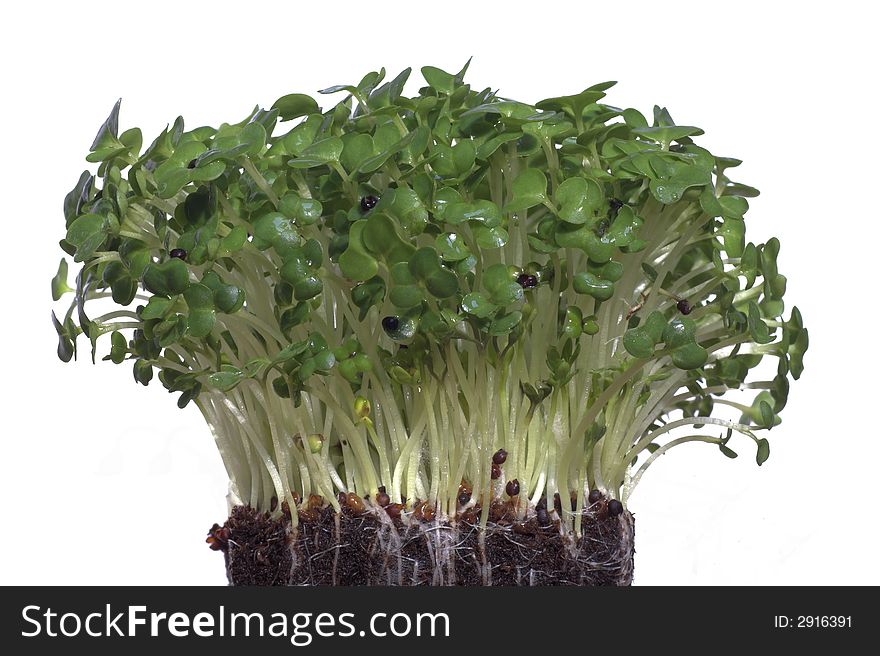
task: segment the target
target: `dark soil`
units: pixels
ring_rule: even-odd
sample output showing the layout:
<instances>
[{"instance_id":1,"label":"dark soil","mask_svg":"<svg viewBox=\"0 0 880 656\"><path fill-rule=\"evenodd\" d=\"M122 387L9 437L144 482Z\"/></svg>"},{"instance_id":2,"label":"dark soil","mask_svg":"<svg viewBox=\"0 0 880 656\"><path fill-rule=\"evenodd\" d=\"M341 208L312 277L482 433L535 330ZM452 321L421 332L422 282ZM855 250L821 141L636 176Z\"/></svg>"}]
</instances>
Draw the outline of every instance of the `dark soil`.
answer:
<instances>
[{"instance_id":1,"label":"dark soil","mask_svg":"<svg viewBox=\"0 0 880 656\"><path fill-rule=\"evenodd\" d=\"M224 526L213 528L209 538L212 548L224 551L230 585L455 585L476 586L631 585L633 574L634 518L628 511L610 517L604 500L583 515L582 536L578 539L559 530L559 526L541 505L525 522L518 522L505 508L493 506L487 528L479 530L479 514L469 513L451 523L445 521L416 519L411 515L393 519L379 506L369 506L362 512L344 511L338 514L329 506L303 513L296 529L283 513L267 514L243 506L235 507Z\"/></svg>"}]
</instances>

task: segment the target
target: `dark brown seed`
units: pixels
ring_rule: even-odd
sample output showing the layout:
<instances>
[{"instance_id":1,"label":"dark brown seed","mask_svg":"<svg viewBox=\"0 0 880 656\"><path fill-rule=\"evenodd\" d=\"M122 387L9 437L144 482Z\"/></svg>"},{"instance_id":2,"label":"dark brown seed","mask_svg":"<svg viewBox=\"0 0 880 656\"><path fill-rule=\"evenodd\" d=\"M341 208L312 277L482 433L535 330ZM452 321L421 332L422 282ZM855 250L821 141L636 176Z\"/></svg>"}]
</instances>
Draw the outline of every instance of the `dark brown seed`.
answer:
<instances>
[{"instance_id":1,"label":"dark brown seed","mask_svg":"<svg viewBox=\"0 0 880 656\"><path fill-rule=\"evenodd\" d=\"M188 254L186 250L181 248L175 248L170 251L169 255L171 258L175 258L183 260L186 260Z\"/></svg>"},{"instance_id":2,"label":"dark brown seed","mask_svg":"<svg viewBox=\"0 0 880 656\"><path fill-rule=\"evenodd\" d=\"M549 516L547 510L545 506L538 506L536 510L536 516L539 526L547 526L549 523Z\"/></svg>"},{"instance_id":3,"label":"dark brown seed","mask_svg":"<svg viewBox=\"0 0 880 656\"><path fill-rule=\"evenodd\" d=\"M385 507L385 511L391 519L396 519L400 517L401 512L403 509L403 504L392 503Z\"/></svg>"},{"instance_id":4,"label":"dark brown seed","mask_svg":"<svg viewBox=\"0 0 880 656\"><path fill-rule=\"evenodd\" d=\"M299 505L301 501L301 496L299 492L295 490L292 494L292 496L293 500L296 505Z\"/></svg>"},{"instance_id":5,"label":"dark brown seed","mask_svg":"<svg viewBox=\"0 0 880 656\"><path fill-rule=\"evenodd\" d=\"M589 505L593 505L602 499L602 494L599 490L595 489L590 491L588 498Z\"/></svg>"},{"instance_id":6,"label":"dark brown seed","mask_svg":"<svg viewBox=\"0 0 880 656\"><path fill-rule=\"evenodd\" d=\"M522 287L526 289L530 289L536 287L538 283L536 276L524 273L519 275L517 279L517 283Z\"/></svg>"},{"instance_id":7,"label":"dark brown seed","mask_svg":"<svg viewBox=\"0 0 880 656\"><path fill-rule=\"evenodd\" d=\"M608 502L608 513L610 517L615 517L620 515L623 511L623 505L619 500L613 499Z\"/></svg>"},{"instance_id":8,"label":"dark brown seed","mask_svg":"<svg viewBox=\"0 0 880 656\"><path fill-rule=\"evenodd\" d=\"M283 515L289 518L291 517L290 505L289 505L288 501L283 501L281 505L281 508Z\"/></svg>"},{"instance_id":9,"label":"dark brown seed","mask_svg":"<svg viewBox=\"0 0 880 656\"><path fill-rule=\"evenodd\" d=\"M422 510L422 516L423 520L429 522L433 520L435 516L435 511L434 507L426 503L425 504Z\"/></svg>"},{"instance_id":10,"label":"dark brown seed","mask_svg":"<svg viewBox=\"0 0 880 656\"><path fill-rule=\"evenodd\" d=\"M230 530L226 527L221 527L215 523L208 532L208 537L206 538L206 542L212 550L219 551L226 551L228 548L228 543L230 536Z\"/></svg>"},{"instance_id":11,"label":"dark brown seed","mask_svg":"<svg viewBox=\"0 0 880 656\"><path fill-rule=\"evenodd\" d=\"M461 491L458 496L458 503L463 506L467 504L471 498L471 494L465 491Z\"/></svg>"},{"instance_id":12,"label":"dark brown seed","mask_svg":"<svg viewBox=\"0 0 880 656\"><path fill-rule=\"evenodd\" d=\"M512 526L513 532L518 534L525 535L534 535L534 528L528 524L523 522L514 522Z\"/></svg>"},{"instance_id":13,"label":"dark brown seed","mask_svg":"<svg viewBox=\"0 0 880 656\"><path fill-rule=\"evenodd\" d=\"M322 495L311 494L308 499L307 505L309 509L318 509L322 507L324 501Z\"/></svg>"},{"instance_id":14,"label":"dark brown seed","mask_svg":"<svg viewBox=\"0 0 880 656\"><path fill-rule=\"evenodd\" d=\"M502 448L497 451L493 456L492 460L494 464L499 465L504 464L507 458L507 452Z\"/></svg>"},{"instance_id":15,"label":"dark brown seed","mask_svg":"<svg viewBox=\"0 0 880 656\"><path fill-rule=\"evenodd\" d=\"M502 471L500 465L492 463L491 476L492 480L496 480L501 477Z\"/></svg>"},{"instance_id":16,"label":"dark brown seed","mask_svg":"<svg viewBox=\"0 0 880 656\"><path fill-rule=\"evenodd\" d=\"M361 497L353 493L348 493L345 498L347 507L352 511L359 514L365 512L365 505Z\"/></svg>"},{"instance_id":17,"label":"dark brown seed","mask_svg":"<svg viewBox=\"0 0 880 656\"><path fill-rule=\"evenodd\" d=\"M518 479L511 479L507 484L505 490L508 496L513 497L517 496L520 492L520 485Z\"/></svg>"},{"instance_id":18,"label":"dark brown seed","mask_svg":"<svg viewBox=\"0 0 880 656\"><path fill-rule=\"evenodd\" d=\"M361 198L360 203L361 211L366 212L374 208L378 202L378 198L372 195L368 195Z\"/></svg>"},{"instance_id":19,"label":"dark brown seed","mask_svg":"<svg viewBox=\"0 0 880 656\"><path fill-rule=\"evenodd\" d=\"M677 302L677 308L680 313L684 315L687 315L691 313L692 309L691 305L689 303L686 299L682 299Z\"/></svg>"},{"instance_id":20,"label":"dark brown seed","mask_svg":"<svg viewBox=\"0 0 880 656\"><path fill-rule=\"evenodd\" d=\"M270 511L273 512L277 509L278 505L278 498L274 495L271 499L270 507Z\"/></svg>"},{"instance_id":21,"label":"dark brown seed","mask_svg":"<svg viewBox=\"0 0 880 656\"><path fill-rule=\"evenodd\" d=\"M382 324L383 328L387 331L394 331L398 330L400 323L399 318L395 316L387 316L382 319Z\"/></svg>"},{"instance_id":22,"label":"dark brown seed","mask_svg":"<svg viewBox=\"0 0 880 656\"><path fill-rule=\"evenodd\" d=\"M554 507L557 513L561 515L562 509L561 501L559 493L555 493L554 496Z\"/></svg>"},{"instance_id":23,"label":"dark brown seed","mask_svg":"<svg viewBox=\"0 0 880 656\"><path fill-rule=\"evenodd\" d=\"M388 506L390 502L390 498L388 494L382 489L376 496L375 500L378 505L384 507Z\"/></svg>"}]
</instances>

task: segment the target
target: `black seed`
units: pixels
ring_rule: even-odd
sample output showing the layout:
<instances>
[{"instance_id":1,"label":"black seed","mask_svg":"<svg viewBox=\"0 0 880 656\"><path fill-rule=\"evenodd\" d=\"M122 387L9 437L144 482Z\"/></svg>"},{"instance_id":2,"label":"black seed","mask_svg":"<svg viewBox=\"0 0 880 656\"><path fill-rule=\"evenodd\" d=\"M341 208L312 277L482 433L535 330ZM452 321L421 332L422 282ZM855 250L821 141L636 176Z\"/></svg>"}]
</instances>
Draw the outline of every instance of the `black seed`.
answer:
<instances>
[{"instance_id":1,"label":"black seed","mask_svg":"<svg viewBox=\"0 0 880 656\"><path fill-rule=\"evenodd\" d=\"M613 498L608 504L608 513L610 517L615 517L620 515L623 511L623 507L621 502Z\"/></svg>"},{"instance_id":2,"label":"black seed","mask_svg":"<svg viewBox=\"0 0 880 656\"><path fill-rule=\"evenodd\" d=\"M528 289L536 287L538 283L536 276L529 274L524 273L519 275L517 279L517 283L522 287Z\"/></svg>"},{"instance_id":3,"label":"black seed","mask_svg":"<svg viewBox=\"0 0 880 656\"><path fill-rule=\"evenodd\" d=\"M397 331L400 325L400 321L398 317L394 316L387 316L382 319L382 324L383 328L387 331Z\"/></svg>"},{"instance_id":4,"label":"black seed","mask_svg":"<svg viewBox=\"0 0 880 656\"><path fill-rule=\"evenodd\" d=\"M520 491L520 485L518 479L511 479L507 484L505 490L508 496L513 497L518 495Z\"/></svg>"},{"instance_id":5,"label":"black seed","mask_svg":"<svg viewBox=\"0 0 880 656\"><path fill-rule=\"evenodd\" d=\"M192 159L188 164L187 168L192 169L193 169L196 167L197 161L196 159Z\"/></svg>"},{"instance_id":6,"label":"black seed","mask_svg":"<svg viewBox=\"0 0 880 656\"><path fill-rule=\"evenodd\" d=\"M505 463L508 453L503 449L499 449L493 456L492 460L494 464L501 465Z\"/></svg>"},{"instance_id":7,"label":"black seed","mask_svg":"<svg viewBox=\"0 0 880 656\"><path fill-rule=\"evenodd\" d=\"M677 302L677 309L681 314L686 315L690 314L693 309L689 303L686 299L682 299Z\"/></svg>"},{"instance_id":8,"label":"black seed","mask_svg":"<svg viewBox=\"0 0 880 656\"><path fill-rule=\"evenodd\" d=\"M546 507L539 506L536 510L536 514L539 525L544 526L549 525L549 518L548 513Z\"/></svg>"},{"instance_id":9,"label":"black seed","mask_svg":"<svg viewBox=\"0 0 880 656\"><path fill-rule=\"evenodd\" d=\"M491 476L492 480L496 480L501 477L502 470L499 465L493 463L491 469Z\"/></svg>"},{"instance_id":10,"label":"black seed","mask_svg":"<svg viewBox=\"0 0 880 656\"><path fill-rule=\"evenodd\" d=\"M378 202L378 198L372 195L368 195L361 198L360 203L361 211L366 212L374 208Z\"/></svg>"},{"instance_id":11,"label":"black seed","mask_svg":"<svg viewBox=\"0 0 880 656\"><path fill-rule=\"evenodd\" d=\"M561 502L560 497L558 493L554 493L554 508L558 514L561 514L562 510Z\"/></svg>"},{"instance_id":12,"label":"black seed","mask_svg":"<svg viewBox=\"0 0 880 656\"><path fill-rule=\"evenodd\" d=\"M177 258L182 260L186 259L188 254L186 250L181 248L176 248L171 250L169 254L171 258Z\"/></svg>"},{"instance_id":13,"label":"black seed","mask_svg":"<svg viewBox=\"0 0 880 656\"><path fill-rule=\"evenodd\" d=\"M471 497L470 493L466 492L467 491L462 491L458 496L458 502L460 505L464 505L468 503Z\"/></svg>"},{"instance_id":14,"label":"black seed","mask_svg":"<svg viewBox=\"0 0 880 656\"><path fill-rule=\"evenodd\" d=\"M596 503L602 499L602 494L599 490L595 489L591 490L588 496L588 500L591 505Z\"/></svg>"}]
</instances>

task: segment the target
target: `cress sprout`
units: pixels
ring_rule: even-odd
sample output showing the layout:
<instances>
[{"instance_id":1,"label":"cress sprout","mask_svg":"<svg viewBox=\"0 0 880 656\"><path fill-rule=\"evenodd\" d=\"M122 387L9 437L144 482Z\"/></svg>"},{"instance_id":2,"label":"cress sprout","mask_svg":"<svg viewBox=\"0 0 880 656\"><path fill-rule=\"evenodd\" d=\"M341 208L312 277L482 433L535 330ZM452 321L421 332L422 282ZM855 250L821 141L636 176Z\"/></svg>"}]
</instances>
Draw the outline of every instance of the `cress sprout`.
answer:
<instances>
[{"instance_id":1,"label":"cress sprout","mask_svg":"<svg viewBox=\"0 0 880 656\"><path fill-rule=\"evenodd\" d=\"M530 105L466 85L459 74L423 67L426 84L413 98L402 95L410 70L384 82L384 70L318 93L343 99L322 109L314 98L295 92L239 122L187 130L180 117L145 148L138 127L119 132L119 102L100 129L87 157L98 173L84 172L64 202L66 234L60 246L80 267L71 286L65 259L51 285L55 301L70 292L74 300L54 321L61 360L74 358L80 334L89 342L93 361L100 338L109 337L109 361L130 364L137 383L158 382L201 411L215 436L237 502L270 511L282 498L297 524L297 502L318 495L338 508L339 493L413 507L421 501L446 518L483 498L510 497L521 511L553 508L540 500L575 495L578 512L598 489L611 498L607 512L617 515L646 469L666 450L692 440L712 444L732 458L734 433L754 441L758 465L770 455L766 433L780 421L791 378L799 378L809 337L796 307L784 318L785 277L777 271L778 239L757 245L746 240L744 216L756 191L727 177L740 161L714 155L694 142L701 129L676 125L667 110L656 106L651 117L602 102L611 82ZM102 298L119 307L96 316ZM736 417L716 413L726 405Z\"/></svg>"}]
</instances>

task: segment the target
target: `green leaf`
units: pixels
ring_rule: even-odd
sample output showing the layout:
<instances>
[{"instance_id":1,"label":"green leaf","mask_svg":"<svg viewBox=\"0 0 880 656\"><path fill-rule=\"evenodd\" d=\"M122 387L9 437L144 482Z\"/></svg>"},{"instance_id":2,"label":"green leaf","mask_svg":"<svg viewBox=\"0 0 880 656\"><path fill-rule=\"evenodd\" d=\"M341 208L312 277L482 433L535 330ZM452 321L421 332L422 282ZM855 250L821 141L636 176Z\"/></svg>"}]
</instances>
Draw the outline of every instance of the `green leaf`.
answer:
<instances>
[{"instance_id":1,"label":"green leaf","mask_svg":"<svg viewBox=\"0 0 880 656\"><path fill-rule=\"evenodd\" d=\"M394 221L387 214L373 211L365 222L361 237L362 244L371 252L382 257L389 264L405 261L412 257L415 249L409 242L402 239L397 231Z\"/></svg>"},{"instance_id":2,"label":"green leaf","mask_svg":"<svg viewBox=\"0 0 880 656\"><path fill-rule=\"evenodd\" d=\"M581 120L583 113L587 106L597 102L605 96L603 90L593 87L583 91L579 94L552 98L540 101L536 105L537 109L550 110L560 110L570 117L576 120Z\"/></svg>"},{"instance_id":3,"label":"green leaf","mask_svg":"<svg viewBox=\"0 0 880 656\"><path fill-rule=\"evenodd\" d=\"M652 356L654 349L654 342L644 328L639 327L628 330L624 333L623 340L623 344L626 351L635 358L648 358Z\"/></svg>"},{"instance_id":4,"label":"green leaf","mask_svg":"<svg viewBox=\"0 0 880 656\"><path fill-rule=\"evenodd\" d=\"M344 147L341 154L340 161L342 165L346 170L351 172L356 171L361 164L367 159L373 156L374 152L373 138L368 134L358 133L349 135L344 140Z\"/></svg>"},{"instance_id":5,"label":"green leaf","mask_svg":"<svg viewBox=\"0 0 880 656\"><path fill-rule=\"evenodd\" d=\"M279 115L280 121L284 122L290 120L303 116L320 112L320 108L315 100L308 95L295 93L286 95L280 98L272 105L272 109L277 109Z\"/></svg>"},{"instance_id":6,"label":"green leaf","mask_svg":"<svg viewBox=\"0 0 880 656\"><path fill-rule=\"evenodd\" d=\"M759 344L765 344L772 341L767 324L762 320L760 311L757 304L752 300L748 307L748 323L750 336Z\"/></svg>"},{"instance_id":7,"label":"green leaf","mask_svg":"<svg viewBox=\"0 0 880 656\"><path fill-rule=\"evenodd\" d=\"M456 76L453 75L433 66L425 66L421 68L421 72L424 78L429 85L436 90L443 93L450 94L453 92L456 86Z\"/></svg>"},{"instance_id":8,"label":"green leaf","mask_svg":"<svg viewBox=\"0 0 880 656\"><path fill-rule=\"evenodd\" d=\"M598 300L603 301L610 299L614 291L614 283L609 280L605 280L589 272L580 272L575 274L572 281L573 289L580 294L587 294Z\"/></svg>"},{"instance_id":9,"label":"green leaf","mask_svg":"<svg viewBox=\"0 0 880 656\"><path fill-rule=\"evenodd\" d=\"M378 271L378 263L374 257L368 253L363 242L363 231L367 224L367 220L360 220L351 225L348 247L340 256L338 262L343 275L352 280L364 281L374 277Z\"/></svg>"},{"instance_id":10,"label":"green leaf","mask_svg":"<svg viewBox=\"0 0 880 656\"><path fill-rule=\"evenodd\" d=\"M558 188L556 192L556 201L560 204L559 217L565 222L578 225L583 224L592 218L594 212L604 204L604 195L602 189L594 180L577 177L566 179Z\"/></svg>"},{"instance_id":11,"label":"green leaf","mask_svg":"<svg viewBox=\"0 0 880 656\"><path fill-rule=\"evenodd\" d=\"M262 250L271 246L277 250L299 246L301 242L299 233L293 221L279 212L271 212L256 219L253 223L254 245Z\"/></svg>"},{"instance_id":12,"label":"green leaf","mask_svg":"<svg viewBox=\"0 0 880 656\"><path fill-rule=\"evenodd\" d=\"M428 291L437 298L447 298L455 294L458 290L458 279L452 272L443 268L437 251L430 247L424 247L417 250L409 260L409 270L415 278L423 282Z\"/></svg>"},{"instance_id":13,"label":"green leaf","mask_svg":"<svg viewBox=\"0 0 880 656\"><path fill-rule=\"evenodd\" d=\"M694 337L696 330L696 324L692 319L684 318L674 318L665 327L662 334L662 340L669 348L674 349L694 342Z\"/></svg>"},{"instance_id":14,"label":"green leaf","mask_svg":"<svg viewBox=\"0 0 880 656\"><path fill-rule=\"evenodd\" d=\"M75 262L82 262L92 258L95 251L99 249L105 241L107 221L105 217L95 214L85 214L74 220L66 233L66 241L76 247Z\"/></svg>"},{"instance_id":15,"label":"green leaf","mask_svg":"<svg viewBox=\"0 0 880 656\"><path fill-rule=\"evenodd\" d=\"M424 295L421 289L415 285L400 285L393 287L389 295L389 299L393 305L404 310L421 304L424 300Z\"/></svg>"},{"instance_id":16,"label":"green leaf","mask_svg":"<svg viewBox=\"0 0 880 656\"><path fill-rule=\"evenodd\" d=\"M487 227L494 227L499 225L501 221L501 211L494 202L487 200L480 200L473 203L452 202L445 207L442 213L442 217L445 222L454 225L458 225L465 222L472 222L479 223Z\"/></svg>"},{"instance_id":17,"label":"green leaf","mask_svg":"<svg viewBox=\"0 0 880 656\"><path fill-rule=\"evenodd\" d=\"M495 336L507 335L522 319L522 312L518 311L513 311L499 317L492 321L489 327L489 334Z\"/></svg>"},{"instance_id":18,"label":"green leaf","mask_svg":"<svg viewBox=\"0 0 880 656\"><path fill-rule=\"evenodd\" d=\"M191 337L201 338L207 336L214 327L215 321L214 296L212 290L203 284L192 284L184 291L184 297L189 308L189 313L187 317L187 332Z\"/></svg>"},{"instance_id":19,"label":"green leaf","mask_svg":"<svg viewBox=\"0 0 880 656\"><path fill-rule=\"evenodd\" d=\"M220 311L227 314L233 314L242 308L246 299L244 290L234 285L221 285L213 290L213 298L216 308Z\"/></svg>"},{"instance_id":20,"label":"green leaf","mask_svg":"<svg viewBox=\"0 0 880 656\"><path fill-rule=\"evenodd\" d=\"M213 373L208 376L208 381L211 386L223 392L231 391L234 388L245 378L244 372L233 367L226 365L223 371Z\"/></svg>"},{"instance_id":21,"label":"green leaf","mask_svg":"<svg viewBox=\"0 0 880 656\"><path fill-rule=\"evenodd\" d=\"M759 466L763 464L769 458L770 452L769 442L764 438L762 438L757 441L757 448L756 461Z\"/></svg>"},{"instance_id":22,"label":"green leaf","mask_svg":"<svg viewBox=\"0 0 880 656\"><path fill-rule=\"evenodd\" d=\"M309 168L334 162L338 162L344 147L343 141L338 137L332 136L315 142L303 150L301 157L294 159L288 161L288 165L294 168Z\"/></svg>"},{"instance_id":23,"label":"green leaf","mask_svg":"<svg viewBox=\"0 0 880 656\"><path fill-rule=\"evenodd\" d=\"M693 342L683 345L673 350L671 357L674 365L680 369L687 370L695 369L701 367L707 362L708 357L708 353L703 347Z\"/></svg>"},{"instance_id":24,"label":"green leaf","mask_svg":"<svg viewBox=\"0 0 880 656\"><path fill-rule=\"evenodd\" d=\"M173 300L160 296L154 296L149 299L147 304L139 314L144 321L163 318L169 311L173 304Z\"/></svg>"},{"instance_id":25,"label":"green leaf","mask_svg":"<svg viewBox=\"0 0 880 656\"><path fill-rule=\"evenodd\" d=\"M722 237L724 244L724 248L728 256L732 258L739 257L743 254L745 247L745 225L742 220L730 218L726 218L718 229L718 234Z\"/></svg>"},{"instance_id":26,"label":"green leaf","mask_svg":"<svg viewBox=\"0 0 880 656\"><path fill-rule=\"evenodd\" d=\"M490 266L483 272L482 283L485 288L489 293L489 298L492 303L503 306L522 299L523 297L523 288L518 283L514 281L508 268L505 264L499 263Z\"/></svg>"},{"instance_id":27,"label":"green leaf","mask_svg":"<svg viewBox=\"0 0 880 656\"><path fill-rule=\"evenodd\" d=\"M60 360L64 362L69 362L76 354L76 341L77 332L70 318L67 318L63 324L57 319L54 310L51 314L53 325L58 336L57 354Z\"/></svg>"},{"instance_id":28,"label":"green leaf","mask_svg":"<svg viewBox=\"0 0 880 656\"><path fill-rule=\"evenodd\" d=\"M125 146L118 138L118 119L121 102L121 97L114 105L109 116L101 126L90 148L92 155L88 156L86 161L95 162L102 161L110 156L114 153L126 150Z\"/></svg>"},{"instance_id":29,"label":"green leaf","mask_svg":"<svg viewBox=\"0 0 880 656\"><path fill-rule=\"evenodd\" d=\"M534 168L525 170L512 183L513 199L505 208L504 212L515 212L524 210L540 204L547 200L547 178L543 171Z\"/></svg>"},{"instance_id":30,"label":"green leaf","mask_svg":"<svg viewBox=\"0 0 880 656\"><path fill-rule=\"evenodd\" d=\"M508 232L500 227L488 227L477 225L472 230L476 244L482 249L489 250L502 247L507 244L509 237Z\"/></svg>"},{"instance_id":31,"label":"green leaf","mask_svg":"<svg viewBox=\"0 0 880 656\"><path fill-rule=\"evenodd\" d=\"M107 359L109 359L115 364L119 364L123 362L128 352L128 344L126 338L118 331L113 331L111 334L111 350Z\"/></svg>"},{"instance_id":32,"label":"green leaf","mask_svg":"<svg viewBox=\"0 0 880 656\"><path fill-rule=\"evenodd\" d=\"M154 263L147 266L144 272L143 281L147 290L155 294L166 296L171 296L183 293L189 285L189 276L187 267L181 259L173 258L158 264Z\"/></svg>"},{"instance_id":33,"label":"green leaf","mask_svg":"<svg viewBox=\"0 0 880 656\"><path fill-rule=\"evenodd\" d=\"M632 132L649 140L659 144L666 150L673 141L680 141L686 137L702 135L704 133L702 129L691 126L680 126L671 125L667 126L633 128Z\"/></svg>"},{"instance_id":34,"label":"green leaf","mask_svg":"<svg viewBox=\"0 0 880 656\"><path fill-rule=\"evenodd\" d=\"M495 313L498 308L498 306L491 302L480 292L473 292L464 296L461 303L463 311L478 318L485 318Z\"/></svg>"},{"instance_id":35,"label":"green leaf","mask_svg":"<svg viewBox=\"0 0 880 656\"><path fill-rule=\"evenodd\" d=\"M435 246L444 261L457 262L465 259L471 255L469 250L463 240L455 233L444 233L437 236L435 240Z\"/></svg>"},{"instance_id":36,"label":"green leaf","mask_svg":"<svg viewBox=\"0 0 880 656\"><path fill-rule=\"evenodd\" d=\"M52 297L54 301L57 301L66 293L74 291L68 284L67 280L68 272L68 265L66 259L62 258L60 261L57 273L53 278L51 283Z\"/></svg>"}]
</instances>

